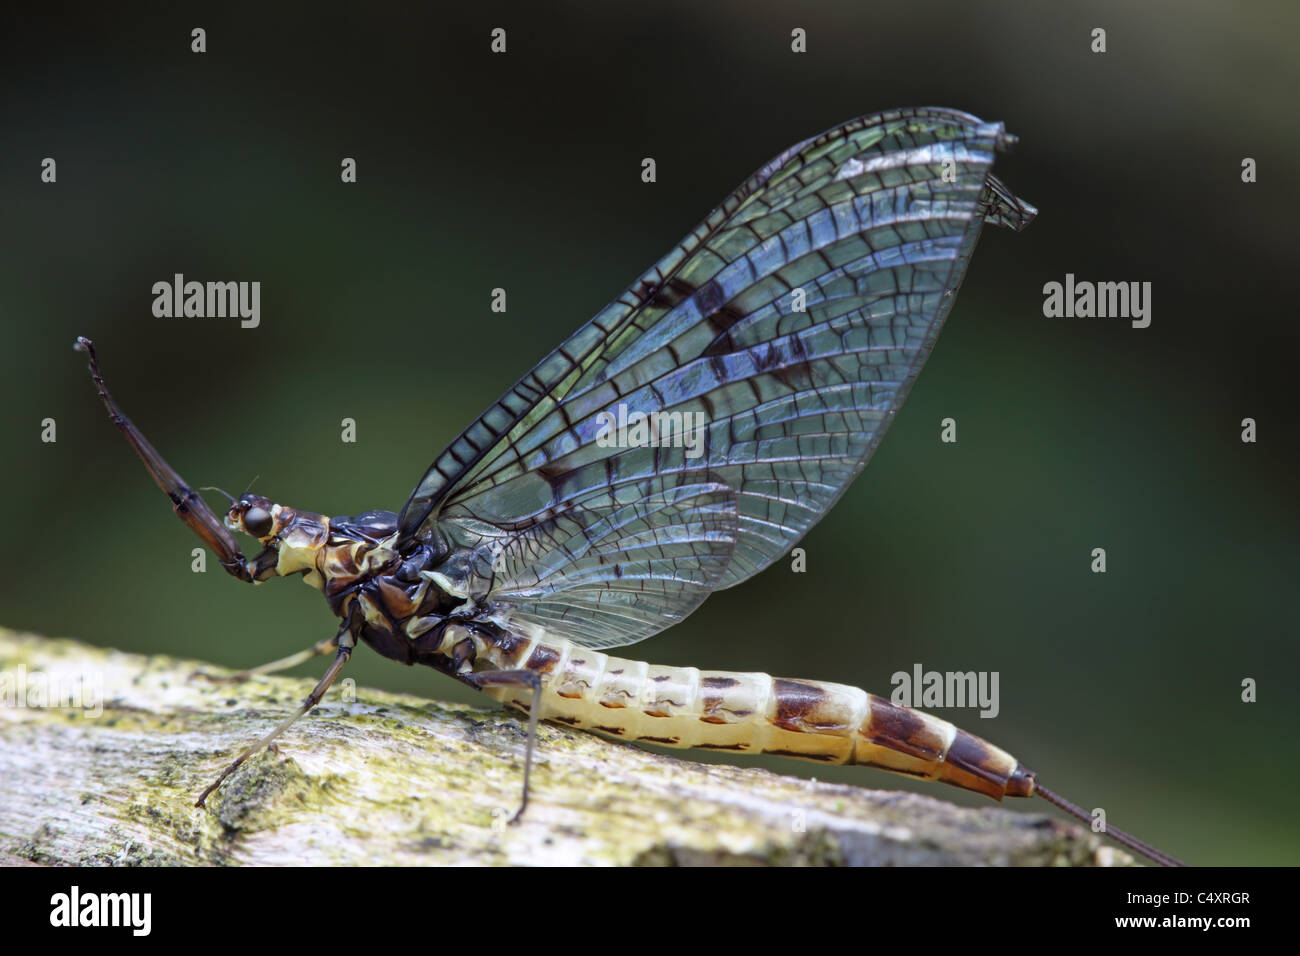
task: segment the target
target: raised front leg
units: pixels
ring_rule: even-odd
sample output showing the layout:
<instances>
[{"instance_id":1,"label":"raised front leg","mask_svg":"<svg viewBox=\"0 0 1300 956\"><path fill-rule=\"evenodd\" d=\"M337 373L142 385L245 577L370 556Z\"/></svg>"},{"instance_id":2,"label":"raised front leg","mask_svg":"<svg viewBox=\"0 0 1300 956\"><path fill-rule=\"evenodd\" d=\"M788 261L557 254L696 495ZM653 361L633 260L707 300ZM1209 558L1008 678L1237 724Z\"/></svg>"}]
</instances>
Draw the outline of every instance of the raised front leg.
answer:
<instances>
[{"instance_id":1,"label":"raised front leg","mask_svg":"<svg viewBox=\"0 0 1300 956\"><path fill-rule=\"evenodd\" d=\"M111 420L132 446L157 484L172 502L175 513L216 554L221 565L232 576L251 583L253 578L245 563L244 555L227 529L204 501L156 451L137 428L121 411L108 390L98 365L93 343L87 337L78 337L75 348L88 354L90 372Z\"/></svg>"}]
</instances>

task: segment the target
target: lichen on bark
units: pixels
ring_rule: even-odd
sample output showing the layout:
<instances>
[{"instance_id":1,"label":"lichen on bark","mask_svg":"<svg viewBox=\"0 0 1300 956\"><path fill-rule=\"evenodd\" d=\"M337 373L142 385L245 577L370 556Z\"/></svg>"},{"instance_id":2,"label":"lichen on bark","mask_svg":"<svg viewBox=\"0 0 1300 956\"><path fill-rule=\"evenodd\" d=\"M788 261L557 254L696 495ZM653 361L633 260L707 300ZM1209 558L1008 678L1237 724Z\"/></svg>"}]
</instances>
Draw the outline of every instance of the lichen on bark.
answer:
<instances>
[{"instance_id":1,"label":"lichen on bark","mask_svg":"<svg viewBox=\"0 0 1300 956\"><path fill-rule=\"evenodd\" d=\"M194 798L228 761L304 698L312 681L268 676L218 687L193 675L206 664L166 657L138 655L0 629L0 679L9 679L9 698L0 685L0 861L68 865L353 865L529 864L646 865L719 864L774 865L1113 865L1133 862L1096 835L1044 814L961 808L928 796L828 784L656 754L564 727L542 724L529 811L518 826L507 826L520 795L525 738L520 721L505 713L361 688L352 700L333 692L270 750L252 758L199 810ZM99 686L102 708L12 699L18 676L53 687Z\"/></svg>"}]
</instances>

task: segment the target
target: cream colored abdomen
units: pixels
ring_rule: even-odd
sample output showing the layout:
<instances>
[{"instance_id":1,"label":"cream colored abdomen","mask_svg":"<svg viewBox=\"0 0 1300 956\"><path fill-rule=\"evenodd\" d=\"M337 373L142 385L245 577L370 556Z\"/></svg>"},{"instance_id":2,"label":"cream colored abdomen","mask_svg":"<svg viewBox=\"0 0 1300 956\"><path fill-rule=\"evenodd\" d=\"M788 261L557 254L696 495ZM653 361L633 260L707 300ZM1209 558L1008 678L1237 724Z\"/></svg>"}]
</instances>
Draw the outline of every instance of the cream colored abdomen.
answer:
<instances>
[{"instance_id":1,"label":"cream colored abdomen","mask_svg":"<svg viewBox=\"0 0 1300 956\"><path fill-rule=\"evenodd\" d=\"M543 634L526 641L496 643L474 636L478 648L475 669L533 670L543 677L541 718L619 738L676 747L695 747L739 753L767 753L831 763L867 765L913 776L939 780L1000 799L1003 795L1030 795L1033 777L1010 755L938 718L898 706L855 687L819 681L779 679L762 673L739 673L654 665L615 657ZM526 709L529 692L516 687L495 687L485 691L496 699Z\"/></svg>"}]
</instances>

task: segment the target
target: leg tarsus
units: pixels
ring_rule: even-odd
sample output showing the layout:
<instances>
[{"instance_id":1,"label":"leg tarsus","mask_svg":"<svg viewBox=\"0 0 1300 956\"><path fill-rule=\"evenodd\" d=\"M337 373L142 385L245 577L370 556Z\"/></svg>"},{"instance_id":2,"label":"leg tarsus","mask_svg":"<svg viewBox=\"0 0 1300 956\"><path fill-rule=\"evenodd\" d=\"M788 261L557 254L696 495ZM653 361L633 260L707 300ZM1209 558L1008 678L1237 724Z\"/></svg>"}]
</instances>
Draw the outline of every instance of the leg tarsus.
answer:
<instances>
[{"instance_id":1,"label":"leg tarsus","mask_svg":"<svg viewBox=\"0 0 1300 956\"><path fill-rule=\"evenodd\" d=\"M518 825L528 805L531 771L541 708L540 688L541 684L540 676L533 670L504 670L499 671L487 671L458 675L463 682L481 691L490 687L525 686L532 689L532 698L528 709L529 713L522 798L518 809L508 822L508 825Z\"/></svg>"}]
</instances>

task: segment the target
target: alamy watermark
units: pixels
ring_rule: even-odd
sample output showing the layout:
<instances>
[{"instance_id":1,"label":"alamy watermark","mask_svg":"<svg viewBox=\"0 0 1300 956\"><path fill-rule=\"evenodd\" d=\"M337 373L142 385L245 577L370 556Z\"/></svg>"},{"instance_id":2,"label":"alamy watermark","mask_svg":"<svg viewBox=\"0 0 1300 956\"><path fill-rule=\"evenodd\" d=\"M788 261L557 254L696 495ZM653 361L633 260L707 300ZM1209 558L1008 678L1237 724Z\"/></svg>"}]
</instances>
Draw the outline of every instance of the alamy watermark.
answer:
<instances>
[{"instance_id":1,"label":"alamy watermark","mask_svg":"<svg viewBox=\"0 0 1300 956\"><path fill-rule=\"evenodd\" d=\"M899 671L891 675L891 683L894 687L889 699L895 705L913 708L980 708L979 717L984 718L995 718L1000 711L999 692L999 672L972 671L954 672L924 671L921 663L915 663L911 672Z\"/></svg>"},{"instance_id":2,"label":"alamy watermark","mask_svg":"<svg viewBox=\"0 0 1300 956\"><path fill-rule=\"evenodd\" d=\"M600 448L655 447L684 447L686 458L698 458L704 454L704 444L707 421L704 413L655 411L648 413L628 410L626 404L620 402L616 412L601 411L597 416L599 427L596 442Z\"/></svg>"},{"instance_id":3,"label":"alamy watermark","mask_svg":"<svg viewBox=\"0 0 1300 956\"><path fill-rule=\"evenodd\" d=\"M51 910L49 920L51 927L130 927L134 936L148 936L151 931L151 892L115 893L81 892L78 885L72 885L68 893L57 893L50 897Z\"/></svg>"},{"instance_id":4,"label":"alamy watermark","mask_svg":"<svg viewBox=\"0 0 1300 956\"><path fill-rule=\"evenodd\" d=\"M101 678L96 674L88 678L83 674L65 677L56 677L40 671L29 672L23 664L14 669L0 671L0 707L29 708L83 709L87 717L97 718L103 714L103 695Z\"/></svg>"},{"instance_id":5,"label":"alamy watermark","mask_svg":"<svg viewBox=\"0 0 1300 956\"><path fill-rule=\"evenodd\" d=\"M157 281L152 288L154 299L152 310L156 318L215 318L238 317L242 328L256 328L260 323L260 281L211 281L207 282L185 281L184 274L176 273L171 281Z\"/></svg>"},{"instance_id":6,"label":"alamy watermark","mask_svg":"<svg viewBox=\"0 0 1300 956\"><path fill-rule=\"evenodd\" d=\"M1074 273L1067 273L1064 282L1048 282L1043 287L1044 300L1043 315L1050 318L1129 318L1133 328L1148 328L1152 318L1151 311L1152 283L1148 281L1140 282L1097 282L1075 279Z\"/></svg>"}]
</instances>

